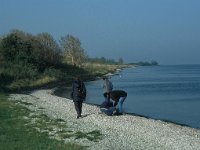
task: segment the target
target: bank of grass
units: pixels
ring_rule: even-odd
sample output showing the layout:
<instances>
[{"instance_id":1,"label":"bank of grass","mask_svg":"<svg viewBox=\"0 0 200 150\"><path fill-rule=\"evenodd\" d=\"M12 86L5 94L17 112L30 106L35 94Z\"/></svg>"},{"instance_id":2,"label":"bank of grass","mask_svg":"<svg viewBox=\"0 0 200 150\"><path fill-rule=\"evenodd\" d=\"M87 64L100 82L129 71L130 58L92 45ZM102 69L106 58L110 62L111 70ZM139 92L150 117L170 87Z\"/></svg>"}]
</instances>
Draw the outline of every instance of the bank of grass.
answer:
<instances>
[{"instance_id":1,"label":"bank of grass","mask_svg":"<svg viewBox=\"0 0 200 150\"><path fill-rule=\"evenodd\" d=\"M0 93L0 149L5 150L12 150L16 149L25 150L53 150L57 149L62 150L70 149L71 150L79 150L86 149L86 147L77 144L69 143L63 143L66 138L74 137L76 139L82 138L86 138L91 141L97 141L101 139L101 133L98 131L93 131L89 133L75 132L68 129L65 124L66 124L64 120L60 119L54 120L49 119L46 115L40 113L32 112L22 105L33 105L30 103L26 103L19 101L14 102L8 100L8 96L4 93ZM56 140L55 137L56 137L61 140Z\"/></svg>"},{"instance_id":2,"label":"bank of grass","mask_svg":"<svg viewBox=\"0 0 200 150\"><path fill-rule=\"evenodd\" d=\"M46 68L44 72L39 74L40 73L29 73L29 75L24 75L24 77L23 77L14 71L8 68L5 68L3 74L6 74L6 79L4 80L0 75L0 78L2 82L1 87L2 85L5 90L5 91L16 92L41 88L50 88L55 87L61 85L67 86L71 85L73 79L75 75L80 75L84 81L94 80L97 78L95 77L100 77L109 73L114 73L118 69L120 69L125 67L129 67L132 65L123 65L111 64L91 63L86 63L80 67L72 66L65 64L61 65L56 68ZM26 74L28 72L33 72L29 70L32 69L27 67L25 70L21 69L24 73L22 74ZM13 79L15 75L16 77L17 75L16 79ZM1 71L0 74L1 76Z\"/></svg>"},{"instance_id":3,"label":"bank of grass","mask_svg":"<svg viewBox=\"0 0 200 150\"><path fill-rule=\"evenodd\" d=\"M119 69L128 68L126 67L131 67L134 65L122 64L112 64L96 63L85 63L84 65L85 71L86 69L88 73L89 71L91 75L97 77L97 76L101 76L105 75L109 73L114 73Z\"/></svg>"},{"instance_id":4,"label":"bank of grass","mask_svg":"<svg viewBox=\"0 0 200 150\"><path fill-rule=\"evenodd\" d=\"M18 92L20 91L36 89L56 86L63 83L64 84L68 84L72 82L73 76L77 74L77 73L84 74L84 76L88 76L90 74L87 72L82 68L77 67L66 64L61 64L53 67L48 67L43 70L44 71L39 71L36 69L29 67L25 67L21 65L18 65L18 69L14 68L14 66L10 65L1 69L0 76L1 85L0 86L5 91L14 92Z\"/></svg>"}]
</instances>

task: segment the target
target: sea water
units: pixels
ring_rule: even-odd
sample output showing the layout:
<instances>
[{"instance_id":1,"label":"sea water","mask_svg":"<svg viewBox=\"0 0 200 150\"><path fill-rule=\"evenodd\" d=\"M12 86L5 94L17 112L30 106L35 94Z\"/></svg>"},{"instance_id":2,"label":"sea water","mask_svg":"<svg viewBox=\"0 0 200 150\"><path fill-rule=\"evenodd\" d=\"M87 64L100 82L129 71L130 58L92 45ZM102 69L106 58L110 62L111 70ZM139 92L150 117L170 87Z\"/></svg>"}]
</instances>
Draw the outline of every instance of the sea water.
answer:
<instances>
[{"instance_id":1,"label":"sea water","mask_svg":"<svg viewBox=\"0 0 200 150\"><path fill-rule=\"evenodd\" d=\"M128 113L132 113L156 119L166 120L186 125L197 128L200 128L200 65L178 65L176 66L161 66L141 67L129 68L124 70L118 74L110 78L116 90L125 90L128 94L123 106L124 106L124 111ZM102 93L103 93L102 84L103 80L98 80L96 81L88 82L86 85L88 91L88 95L87 102L94 104L100 104L104 99Z\"/></svg>"},{"instance_id":2,"label":"sea water","mask_svg":"<svg viewBox=\"0 0 200 150\"><path fill-rule=\"evenodd\" d=\"M123 106L126 113L131 113L156 119L165 120L182 124L190 126L196 128L200 128L200 65L176 65L171 66L156 66L140 67L128 68L123 70L117 74L110 77L114 87L114 90L125 90L128 94ZM104 80L100 79L99 80L88 82L86 83L87 93L87 98L86 102L91 104L95 104L99 105L104 101L102 84Z\"/></svg>"}]
</instances>

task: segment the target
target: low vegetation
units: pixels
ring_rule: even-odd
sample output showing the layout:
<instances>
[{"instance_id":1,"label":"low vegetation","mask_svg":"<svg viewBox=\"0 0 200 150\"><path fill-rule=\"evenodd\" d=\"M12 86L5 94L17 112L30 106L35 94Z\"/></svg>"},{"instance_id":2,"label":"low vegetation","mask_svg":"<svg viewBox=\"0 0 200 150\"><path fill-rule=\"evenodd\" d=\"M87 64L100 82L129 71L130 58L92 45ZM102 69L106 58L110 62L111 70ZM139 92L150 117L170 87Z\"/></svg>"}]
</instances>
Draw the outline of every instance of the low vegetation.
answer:
<instances>
[{"instance_id":1,"label":"low vegetation","mask_svg":"<svg viewBox=\"0 0 200 150\"><path fill-rule=\"evenodd\" d=\"M0 93L0 144L2 150L14 150L12 149L29 150L56 150L54 149L64 150L68 149L73 150L87 149L85 148L87 147L76 144L70 143L65 143L65 139L69 138L78 139L84 138L95 142L99 141L102 137L101 132L96 130L87 133L81 132L76 132L71 130L71 128L68 128L65 121L61 119L54 120L49 118L46 115L39 112L33 112L22 106L29 105L33 105L30 103L19 101L15 101L15 102L7 100L8 97L4 94Z\"/></svg>"}]
</instances>

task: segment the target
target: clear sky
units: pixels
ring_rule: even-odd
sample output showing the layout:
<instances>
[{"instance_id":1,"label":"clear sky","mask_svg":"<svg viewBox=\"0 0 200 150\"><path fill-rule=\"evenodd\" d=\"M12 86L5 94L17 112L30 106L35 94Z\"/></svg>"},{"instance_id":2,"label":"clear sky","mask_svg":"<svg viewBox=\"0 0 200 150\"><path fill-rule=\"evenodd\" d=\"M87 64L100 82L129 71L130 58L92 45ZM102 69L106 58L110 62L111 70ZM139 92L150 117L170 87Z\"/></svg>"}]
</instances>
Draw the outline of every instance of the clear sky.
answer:
<instances>
[{"instance_id":1,"label":"clear sky","mask_svg":"<svg viewBox=\"0 0 200 150\"><path fill-rule=\"evenodd\" d=\"M63 36L70 34L79 38L82 43L82 46L90 57L103 57L111 59L117 59L121 57L126 62L150 61L155 60L162 64L200 64L200 0L0 0L0 36L7 34L12 29L18 29L35 35L42 32L47 32L53 36L58 41Z\"/></svg>"}]
</instances>

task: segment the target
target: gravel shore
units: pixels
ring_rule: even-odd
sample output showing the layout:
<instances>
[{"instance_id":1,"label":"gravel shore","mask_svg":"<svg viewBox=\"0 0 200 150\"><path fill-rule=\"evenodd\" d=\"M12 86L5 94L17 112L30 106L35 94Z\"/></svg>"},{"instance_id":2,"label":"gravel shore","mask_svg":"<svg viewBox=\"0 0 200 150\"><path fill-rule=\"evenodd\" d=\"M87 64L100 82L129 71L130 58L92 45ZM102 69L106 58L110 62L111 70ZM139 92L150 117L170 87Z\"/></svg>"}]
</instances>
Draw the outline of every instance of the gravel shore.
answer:
<instances>
[{"instance_id":1,"label":"gravel shore","mask_svg":"<svg viewBox=\"0 0 200 150\"><path fill-rule=\"evenodd\" d=\"M26 107L35 112L39 111L44 114L53 119L60 119L64 120L68 127L75 132L79 131L84 132L100 131L102 135L102 139L96 141L91 141L87 139L77 139L69 138L65 139L65 142L71 142L78 143L82 145L88 146L88 149L95 150L114 150L153 150L157 149L162 150L200 150L200 130L161 121L157 120L149 119L143 117L128 115L127 114L120 116L107 116L101 113L100 112L98 107L93 105L83 104L83 118L76 119L76 114L72 100L71 100L53 95L53 89L49 90L38 90L33 92L29 94L11 94L10 97L11 100L16 100L31 103L31 105L26 105Z\"/></svg>"}]
</instances>

